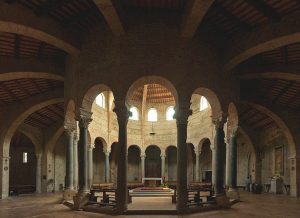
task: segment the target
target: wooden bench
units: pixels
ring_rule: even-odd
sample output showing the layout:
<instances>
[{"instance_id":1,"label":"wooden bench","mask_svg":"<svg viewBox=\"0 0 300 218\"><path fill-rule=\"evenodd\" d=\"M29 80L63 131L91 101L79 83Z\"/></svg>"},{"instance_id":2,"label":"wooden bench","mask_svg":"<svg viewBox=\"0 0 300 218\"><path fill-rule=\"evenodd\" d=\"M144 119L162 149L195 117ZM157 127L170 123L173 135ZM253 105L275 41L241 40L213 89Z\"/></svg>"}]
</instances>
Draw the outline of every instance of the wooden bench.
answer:
<instances>
[{"instance_id":1,"label":"wooden bench","mask_svg":"<svg viewBox=\"0 0 300 218\"><path fill-rule=\"evenodd\" d=\"M15 186L10 186L9 189L9 193L13 195L25 194L30 193L34 193L36 190L36 186L32 185L13 185Z\"/></svg>"},{"instance_id":2,"label":"wooden bench","mask_svg":"<svg viewBox=\"0 0 300 218\"><path fill-rule=\"evenodd\" d=\"M109 189L90 189L91 195L90 199L89 204L99 204L99 206L112 207L116 207L116 189L113 188Z\"/></svg>"},{"instance_id":3,"label":"wooden bench","mask_svg":"<svg viewBox=\"0 0 300 218\"><path fill-rule=\"evenodd\" d=\"M191 189L188 189L188 207L197 206L201 206L201 207L206 204L215 204L216 202L212 196L212 189L204 188L195 188ZM205 202L204 200L205 198Z\"/></svg>"}]
</instances>

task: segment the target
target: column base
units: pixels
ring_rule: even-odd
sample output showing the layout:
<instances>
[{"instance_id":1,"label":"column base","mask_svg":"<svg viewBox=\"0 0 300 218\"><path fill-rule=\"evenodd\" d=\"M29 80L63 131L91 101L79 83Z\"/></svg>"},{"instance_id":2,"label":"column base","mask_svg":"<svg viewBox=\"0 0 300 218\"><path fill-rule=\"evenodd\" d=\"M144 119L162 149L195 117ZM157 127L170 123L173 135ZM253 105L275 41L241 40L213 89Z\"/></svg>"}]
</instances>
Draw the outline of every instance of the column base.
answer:
<instances>
[{"instance_id":1,"label":"column base","mask_svg":"<svg viewBox=\"0 0 300 218\"><path fill-rule=\"evenodd\" d=\"M222 195L216 196L216 199L217 205L223 208L230 208L230 202L228 197L224 194Z\"/></svg>"},{"instance_id":2,"label":"column base","mask_svg":"<svg viewBox=\"0 0 300 218\"><path fill-rule=\"evenodd\" d=\"M76 194L76 191L72 189L67 189L63 191L63 200L66 201L73 200L73 198Z\"/></svg>"},{"instance_id":3,"label":"column base","mask_svg":"<svg viewBox=\"0 0 300 218\"><path fill-rule=\"evenodd\" d=\"M229 188L229 189L226 194L226 196L230 198L231 199L235 200L239 200L240 198L240 194L238 190L237 189Z\"/></svg>"},{"instance_id":4,"label":"column base","mask_svg":"<svg viewBox=\"0 0 300 218\"><path fill-rule=\"evenodd\" d=\"M73 209L76 210L81 210L83 206L85 206L88 202L90 195L90 193L86 191L80 191L73 197L74 205Z\"/></svg>"}]
</instances>

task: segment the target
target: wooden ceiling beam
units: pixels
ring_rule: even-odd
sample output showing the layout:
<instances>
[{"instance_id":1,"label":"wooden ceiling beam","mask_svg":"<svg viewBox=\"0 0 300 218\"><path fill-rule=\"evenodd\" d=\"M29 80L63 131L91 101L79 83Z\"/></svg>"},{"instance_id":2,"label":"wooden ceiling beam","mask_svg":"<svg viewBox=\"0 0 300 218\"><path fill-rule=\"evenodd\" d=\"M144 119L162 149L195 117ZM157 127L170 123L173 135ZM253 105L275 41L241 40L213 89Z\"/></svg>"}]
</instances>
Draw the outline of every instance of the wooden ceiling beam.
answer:
<instances>
[{"instance_id":1,"label":"wooden ceiling beam","mask_svg":"<svg viewBox=\"0 0 300 218\"><path fill-rule=\"evenodd\" d=\"M15 100L19 100L20 98L11 91L9 90L7 86L3 83L0 85L3 89L3 90L7 92L10 96L12 98Z\"/></svg>"},{"instance_id":2,"label":"wooden ceiling beam","mask_svg":"<svg viewBox=\"0 0 300 218\"><path fill-rule=\"evenodd\" d=\"M223 7L223 6L219 0L217 0L215 6L218 11L225 17L231 21L235 23L239 26L239 28L245 31L248 31L252 29L252 26L247 23L244 22L238 18L229 11Z\"/></svg>"},{"instance_id":3,"label":"wooden ceiling beam","mask_svg":"<svg viewBox=\"0 0 300 218\"><path fill-rule=\"evenodd\" d=\"M112 31L116 36L123 35L125 32L125 30L120 16L117 10L117 7L115 6L119 6L118 8L120 12L120 6L115 4L119 3L117 2L119 1L107 0L93 0L97 7L104 17L107 23Z\"/></svg>"},{"instance_id":4,"label":"wooden ceiling beam","mask_svg":"<svg viewBox=\"0 0 300 218\"><path fill-rule=\"evenodd\" d=\"M20 36L17 34L15 34L14 41L14 56L15 58L19 58L20 54Z\"/></svg>"},{"instance_id":5,"label":"wooden ceiling beam","mask_svg":"<svg viewBox=\"0 0 300 218\"><path fill-rule=\"evenodd\" d=\"M295 83L295 81L289 81L284 87L272 101L272 104L274 104L288 91Z\"/></svg>"},{"instance_id":6,"label":"wooden ceiling beam","mask_svg":"<svg viewBox=\"0 0 300 218\"><path fill-rule=\"evenodd\" d=\"M258 11L266 17L270 19L273 22L279 22L281 20L281 16L270 6L263 1L261 0L246 0L247 3L252 6Z\"/></svg>"},{"instance_id":7,"label":"wooden ceiling beam","mask_svg":"<svg viewBox=\"0 0 300 218\"><path fill-rule=\"evenodd\" d=\"M38 50L37 57L40 61L43 57L43 54L45 46L45 43L44 42L40 42L39 49Z\"/></svg>"},{"instance_id":8,"label":"wooden ceiling beam","mask_svg":"<svg viewBox=\"0 0 300 218\"><path fill-rule=\"evenodd\" d=\"M50 105L47 109L52 113L58 117L61 118L63 118L63 115L60 114L56 111L51 108L51 106L55 106L54 105Z\"/></svg>"},{"instance_id":9,"label":"wooden ceiling beam","mask_svg":"<svg viewBox=\"0 0 300 218\"><path fill-rule=\"evenodd\" d=\"M16 83L22 90L27 96L28 97L32 96L31 95L25 87L24 89L24 86L18 81L20 80L15 80Z\"/></svg>"},{"instance_id":10,"label":"wooden ceiling beam","mask_svg":"<svg viewBox=\"0 0 300 218\"><path fill-rule=\"evenodd\" d=\"M184 38L192 38L194 35L198 27L205 16L211 5L213 4L214 0L188 0L186 4L187 5L183 16L182 23L181 32L181 36Z\"/></svg>"},{"instance_id":11,"label":"wooden ceiling beam","mask_svg":"<svg viewBox=\"0 0 300 218\"><path fill-rule=\"evenodd\" d=\"M39 125L40 126L45 127L43 126L48 126L47 122L46 124L45 121L42 121L38 119L31 116L31 115L25 120L25 124L27 122L28 123L32 122L32 121Z\"/></svg>"},{"instance_id":12,"label":"wooden ceiling beam","mask_svg":"<svg viewBox=\"0 0 300 218\"><path fill-rule=\"evenodd\" d=\"M51 122L55 122L58 120L56 120L52 117L42 113L38 111L36 111L35 114L43 119L50 120Z\"/></svg>"},{"instance_id":13,"label":"wooden ceiling beam","mask_svg":"<svg viewBox=\"0 0 300 218\"><path fill-rule=\"evenodd\" d=\"M37 7L37 9L33 12L38 16L42 16L47 15L53 11L72 1L74 0L48 0L44 2L44 3Z\"/></svg>"},{"instance_id":14,"label":"wooden ceiling beam","mask_svg":"<svg viewBox=\"0 0 300 218\"><path fill-rule=\"evenodd\" d=\"M19 0L5 0L5 2L9 4L13 4L19 2Z\"/></svg>"}]
</instances>

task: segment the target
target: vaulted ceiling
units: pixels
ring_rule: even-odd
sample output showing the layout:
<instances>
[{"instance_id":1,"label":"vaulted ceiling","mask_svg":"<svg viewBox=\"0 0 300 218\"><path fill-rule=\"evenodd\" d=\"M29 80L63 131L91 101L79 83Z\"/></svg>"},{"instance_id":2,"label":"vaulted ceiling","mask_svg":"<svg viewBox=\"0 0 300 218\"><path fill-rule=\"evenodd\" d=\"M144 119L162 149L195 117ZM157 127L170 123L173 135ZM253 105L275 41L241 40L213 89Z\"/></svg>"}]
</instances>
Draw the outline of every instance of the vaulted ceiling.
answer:
<instances>
[{"instance_id":1,"label":"vaulted ceiling","mask_svg":"<svg viewBox=\"0 0 300 218\"><path fill-rule=\"evenodd\" d=\"M267 78L262 74L270 72L279 72L273 67L278 65L282 69L292 67L297 69L295 74L300 76L300 42L269 50L254 56L240 64L234 69L236 75L241 77L241 100L249 100L265 104L270 107L278 106L296 113L300 110L300 81L293 77L285 78L284 73L290 73L283 70L280 78L270 76ZM209 34L211 42L223 43L238 36L245 35L264 24L276 24L288 15L300 11L300 1L296 0L214 0L208 9L203 19L197 27L196 35L204 32ZM105 16L94 0L4 0L8 5L29 9L36 18L48 18L55 22L67 32L72 34L81 40L98 25L110 25ZM53 60L64 64L68 53L50 44L31 37L9 32L0 32L0 57L11 58L18 60L31 58L41 61ZM141 17L165 15L163 19L169 16L170 20L181 26L183 18L189 5L186 0L124 0L120 1L114 1L114 5L122 20L125 30L140 19L134 19L127 22L131 15L137 15ZM56 88L63 88L63 82L41 79L14 79L7 81L0 81L0 104L13 103ZM42 109L28 118L25 122L42 128L52 123L63 119L63 104L56 104ZM243 122L257 130L277 126L268 117L246 104L241 104L240 115ZM169 91L157 84L149 84L147 98L149 102L160 103L174 101L173 97ZM140 87L132 96L132 100L139 101L143 98L144 87ZM265 72L262 66L270 70ZM255 74L255 78L250 77Z\"/></svg>"}]
</instances>

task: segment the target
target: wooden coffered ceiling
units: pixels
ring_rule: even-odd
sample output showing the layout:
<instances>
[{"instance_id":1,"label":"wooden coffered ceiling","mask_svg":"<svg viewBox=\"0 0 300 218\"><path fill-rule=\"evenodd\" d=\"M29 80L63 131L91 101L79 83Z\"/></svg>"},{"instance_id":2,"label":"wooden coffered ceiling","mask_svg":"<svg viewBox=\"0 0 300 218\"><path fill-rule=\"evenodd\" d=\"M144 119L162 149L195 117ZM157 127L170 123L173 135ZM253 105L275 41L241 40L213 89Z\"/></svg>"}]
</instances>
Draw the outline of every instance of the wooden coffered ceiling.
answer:
<instances>
[{"instance_id":1,"label":"wooden coffered ceiling","mask_svg":"<svg viewBox=\"0 0 300 218\"><path fill-rule=\"evenodd\" d=\"M43 108L35 112L25 119L24 123L37 127L44 128L51 126L53 124L64 120L64 104L63 102L61 103L54 104Z\"/></svg>"},{"instance_id":2,"label":"wooden coffered ceiling","mask_svg":"<svg viewBox=\"0 0 300 218\"><path fill-rule=\"evenodd\" d=\"M241 105L241 109L239 115L239 122L250 127L255 130L262 130L273 128L278 128L278 127L274 121L270 117L263 113L259 111L247 104L242 103Z\"/></svg>"},{"instance_id":3,"label":"wooden coffered ceiling","mask_svg":"<svg viewBox=\"0 0 300 218\"><path fill-rule=\"evenodd\" d=\"M2 32L0 35L0 56L16 58L36 58L40 60L43 59L49 59L64 60L66 56L65 52L53 46L38 40L28 37L17 34L12 33L8 33Z\"/></svg>"},{"instance_id":4,"label":"wooden coffered ceiling","mask_svg":"<svg viewBox=\"0 0 300 218\"><path fill-rule=\"evenodd\" d=\"M96 6L92 0L4 0L10 4L19 4L32 10L32 11L36 16L41 17L46 16L52 18L69 31L71 31L77 34L83 35L97 24L104 21L103 17Z\"/></svg>"},{"instance_id":5,"label":"wooden coffered ceiling","mask_svg":"<svg viewBox=\"0 0 300 218\"><path fill-rule=\"evenodd\" d=\"M147 87L147 94L146 99L147 103L163 103L174 102L175 100L171 92L165 87L161 85L157 84L148 84ZM130 98L130 100L136 102L140 102L141 104L143 97L144 87L142 86L135 90Z\"/></svg>"},{"instance_id":6,"label":"wooden coffered ceiling","mask_svg":"<svg viewBox=\"0 0 300 218\"><path fill-rule=\"evenodd\" d=\"M56 88L63 88L63 82L54 80L40 79L35 79L28 78L24 79L19 79L4 81L0 82L0 105L4 105L8 103L11 103L26 99L35 95L49 91L50 91Z\"/></svg>"},{"instance_id":7,"label":"wooden coffered ceiling","mask_svg":"<svg viewBox=\"0 0 300 218\"><path fill-rule=\"evenodd\" d=\"M300 9L300 2L296 0L215 0L214 4L212 5L205 18L203 22L202 27L204 26L212 32L218 33L222 33L224 36L231 37L236 34L249 31L253 28L267 22L277 22L285 16L294 12Z\"/></svg>"}]
</instances>

